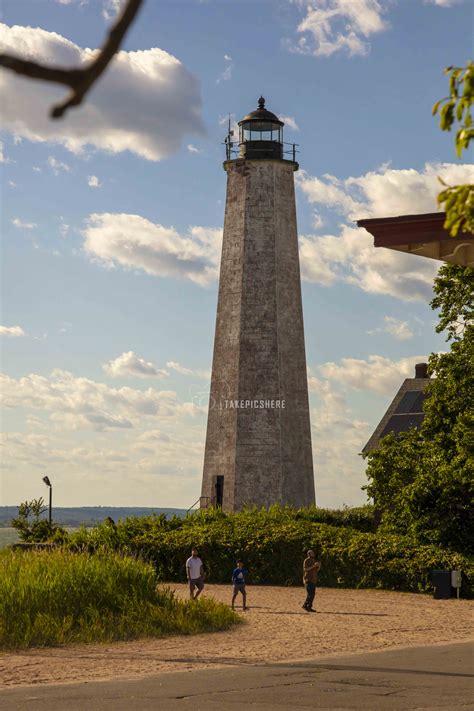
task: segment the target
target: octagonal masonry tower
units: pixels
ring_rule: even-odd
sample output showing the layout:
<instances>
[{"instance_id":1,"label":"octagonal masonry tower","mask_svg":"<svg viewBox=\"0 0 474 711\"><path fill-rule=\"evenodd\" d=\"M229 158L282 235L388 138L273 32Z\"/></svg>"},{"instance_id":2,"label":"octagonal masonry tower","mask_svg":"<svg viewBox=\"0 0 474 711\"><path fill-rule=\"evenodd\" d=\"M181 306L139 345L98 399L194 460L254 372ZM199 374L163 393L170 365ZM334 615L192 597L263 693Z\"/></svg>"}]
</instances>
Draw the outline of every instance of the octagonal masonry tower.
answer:
<instances>
[{"instance_id":1,"label":"octagonal masonry tower","mask_svg":"<svg viewBox=\"0 0 474 711\"><path fill-rule=\"evenodd\" d=\"M239 122L239 156L234 158L230 130L227 141L227 160L223 163L227 176L227 191L214 349L201 501L201 507L217 505L228 511L240 510L245 505L269 506L275 503L300 507L315 504L315 498L296 216L293 173L298 169L293 150L289 160L285 156L283 138L283 122L265 108L265 100L261 96L256 109Z\"/></svg>"}]
</instances>

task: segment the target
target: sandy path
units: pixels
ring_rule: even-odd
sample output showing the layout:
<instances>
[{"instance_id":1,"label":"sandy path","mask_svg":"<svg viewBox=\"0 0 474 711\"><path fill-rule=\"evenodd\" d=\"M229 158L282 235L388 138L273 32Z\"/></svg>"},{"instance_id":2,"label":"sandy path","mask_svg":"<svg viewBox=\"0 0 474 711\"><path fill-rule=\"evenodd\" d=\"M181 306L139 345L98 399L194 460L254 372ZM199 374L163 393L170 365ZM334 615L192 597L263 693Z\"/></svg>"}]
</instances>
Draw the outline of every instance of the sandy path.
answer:
<instances>
[{"instance_id":1,"label":"sandy path","mask_svg":"<svg viewBox=\"0 0 474 711\"><path fill-rule=\"evenodd\" d=\"M183 637L174 637L108 644L79 645L35 650L0 655L0 686L12 686L138 677L160 672L274 661L312 659L330 654L377 650L426 644L472 640L474 602L462 600L437 601L425 595L366 590L319 589L316 600L317 614L308 614L301 609L304 593L303 588L287 588L248 586L249 611L245 615L246 624L226 632ZM230 586L207 585L205 594L228 603L232 592ZM186 586L171 584L180 596L187 596Z\"/></svg>"}]
</instances>

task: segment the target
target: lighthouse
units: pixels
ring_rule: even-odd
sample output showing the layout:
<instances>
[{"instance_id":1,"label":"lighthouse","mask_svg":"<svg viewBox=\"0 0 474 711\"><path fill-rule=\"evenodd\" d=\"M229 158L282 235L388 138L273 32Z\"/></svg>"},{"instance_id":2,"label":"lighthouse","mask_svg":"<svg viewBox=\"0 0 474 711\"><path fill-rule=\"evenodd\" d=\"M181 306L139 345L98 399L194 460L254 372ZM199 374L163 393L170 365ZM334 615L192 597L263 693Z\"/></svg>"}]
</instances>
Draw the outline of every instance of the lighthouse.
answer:
<instances>
[{"instance_id":1,"label":"lighthouse","mask_svg":"<svg viewBox=\"0 0 474 711\"><path fill-rule=\"evenodd\" d=\"M227 511L237 511L246 506L270 506L274 504L302 507L315 504L315 496L298 245L294 183L294 172L298 170L294 148L289 155L284 151L283 131L284 123L265 107L265 99L260 97L257 108L239 122L238 156L233 154L230 132L227 143L227 160L223 163L227 176L227 190L214 348L201 497L201 507L218 506Z\"/></svg>"}]
</instances>

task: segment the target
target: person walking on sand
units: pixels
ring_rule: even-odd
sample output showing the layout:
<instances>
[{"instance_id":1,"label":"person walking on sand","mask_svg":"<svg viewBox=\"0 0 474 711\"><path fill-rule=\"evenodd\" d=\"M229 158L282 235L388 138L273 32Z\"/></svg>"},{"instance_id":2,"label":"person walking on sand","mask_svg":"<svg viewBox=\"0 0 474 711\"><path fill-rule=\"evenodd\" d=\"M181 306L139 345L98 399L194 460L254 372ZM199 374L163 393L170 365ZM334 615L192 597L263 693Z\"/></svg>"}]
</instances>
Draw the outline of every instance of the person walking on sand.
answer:
<instances>
[{"instance_id":1,"label":"person walking on sand","mask_svg":"<svg viewBox=\"0 0 474 711\"><path fill-rule=\"evenodd\" d=\"M315 551L311 550L307 550L307 557L303 564L303 581L306 587L307 597L302 607L308 612L316 612L312 605L315 597L318 573L320 569L321 565L316 559Z\"/></svg>"},{"instance_id":2,"label":"person walking on sand","mask_svg":"<svg viewBox=\"0 0 474 711\"><path fill-rule=\"evenodd\" d=\"M246 595L245 578L248 573L248 570L244 568L244 563L240 559L236 561L237 566L232 573L233 593L231 606L233 611L235 608L235 601L237 596L239 592L241 593L243 598L242 607L245 612L248 609L246 605Z\"/></svg>"},{"instance_id":3,"label":"person walking on sand","mask_svg":"<svg viewBox=\"0 0 474 711\"><path fill-rule=\"evenodd\" d=\"M197 599L204 588L204 573L202 560L198 556L198 552L196 548L193 548L191 552L191 557L188 558L186 562L186 570L190 593L190 597L193 601ZM195 594L194 591L197 587L197 591Z\"/></svg>"}]
</instances>

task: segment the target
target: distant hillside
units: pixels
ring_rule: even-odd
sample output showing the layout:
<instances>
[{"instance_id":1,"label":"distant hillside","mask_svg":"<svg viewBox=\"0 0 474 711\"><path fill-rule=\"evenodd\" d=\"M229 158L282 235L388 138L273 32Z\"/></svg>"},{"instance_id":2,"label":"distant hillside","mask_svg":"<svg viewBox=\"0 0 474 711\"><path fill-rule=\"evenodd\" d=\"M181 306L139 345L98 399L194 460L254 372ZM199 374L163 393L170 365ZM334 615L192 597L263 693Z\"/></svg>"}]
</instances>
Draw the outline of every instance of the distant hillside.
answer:
<instances>
[{"instance_id":1,"label":"distant hillside","mask_svg":"<svg viewBox=\"0 0 474 711\"><path fill-rule=\"evenodd\" d=\"M115 521L132 516L148 516L154 513L159 514L165 514L168 518L175 514L179 516L185 516L186 510L182 509L166 508L130 507L118 507L99 506L95 507L53 507L53 518L54 522L61 525L74 527L82 525L91 526L101 522L107 517L111 517ZM6 527L10 526L10 522L17 514L18 508L14 506L0 506L0 527ZM43 517L47 517L46 511Z\"/></svg>"}]
</instances>

